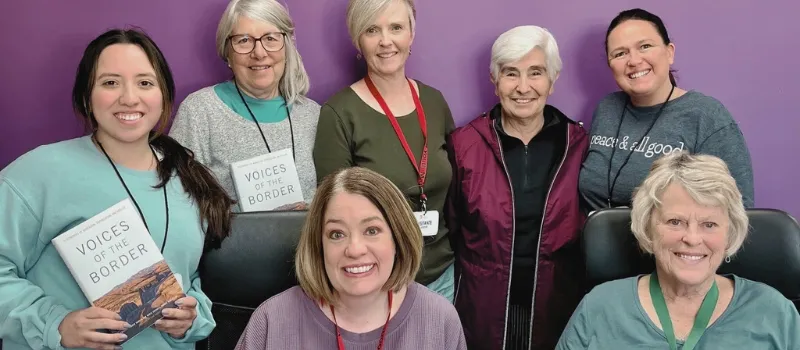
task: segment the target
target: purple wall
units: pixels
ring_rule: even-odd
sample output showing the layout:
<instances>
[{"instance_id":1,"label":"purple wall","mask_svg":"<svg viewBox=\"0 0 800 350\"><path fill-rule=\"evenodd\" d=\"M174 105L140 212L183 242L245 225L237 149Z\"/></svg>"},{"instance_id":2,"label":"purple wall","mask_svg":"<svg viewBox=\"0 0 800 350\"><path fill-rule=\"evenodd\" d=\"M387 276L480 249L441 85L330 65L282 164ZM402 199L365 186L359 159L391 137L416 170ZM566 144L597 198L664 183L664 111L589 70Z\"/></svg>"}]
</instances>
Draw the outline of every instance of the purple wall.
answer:
<instances>
[{"instance_id":1,"label":"purple wall","mask_svg":"<svg viewBox=\"0 0 800 350\"><path fill-rule=\"evenodd\" d=\"M4 53L0 73L4 83L0 97L0 168L35 146L80 135L80 125L71 112L70 93L73 75L83 49L90 39L109 27L137 24L151 34L164 51L176 77L179 101L192 91L228 77L226 68L214 53L214 32L226 0L52 1L48 0L0 1L0 43ZM676 47L676 67L680 86L701 91L719 99L730 109L745 134L754 162L757 206L782 209L800 218L800 186L790 179L800 173L800 137L800 122L789 97L800 96L796 59L800 54L795 36L800 30L790 0L725 2L725 8L716 7L717 2L692 2L682 0L650 2L645 7L664 18ZM443 91L460 126L495 102L488 76L489 51L493 39L506 29L523 24L537 24L551 29L559 43L565 67L550 102L575 118L588 122L595 102L616 87L604 62L603 35L609 20L622 9L646 5L634 0L538 2L523 0L467 1L462 0L418 0L418 31L409 65L409 74ZM311 97L322 102L335 91L355 80L362 70L348 38L344 22L345 0L286 0L296 22L298 45L312 80Z\"/></svg>"}]
</instances>

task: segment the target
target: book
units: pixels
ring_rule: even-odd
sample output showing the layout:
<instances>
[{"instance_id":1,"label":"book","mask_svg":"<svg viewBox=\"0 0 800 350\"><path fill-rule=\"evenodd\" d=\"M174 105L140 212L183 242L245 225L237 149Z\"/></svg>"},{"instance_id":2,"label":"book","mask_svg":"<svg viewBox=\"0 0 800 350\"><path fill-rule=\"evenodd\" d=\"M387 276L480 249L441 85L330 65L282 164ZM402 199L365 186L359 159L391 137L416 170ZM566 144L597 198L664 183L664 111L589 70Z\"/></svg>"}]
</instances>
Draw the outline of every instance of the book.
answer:
<instances>
[{"instance_id":1,"label":"book","mask_svg":"<svg viewBox=\"0 0 800 350\"><path fill-rule=\"evenodd\" d=\"M283 149L241 161L231 163L231 174L238 197L239 206L242 212L281 210L290 210L294 208L303 207L304 201L299 178L291 149Z\"/></svg>"},{"instance_id":2,"label":"book","mask_svg":"<svg viewBox=\"0 0 800 350\"><path fill-rule=\"evenodd\" d=\"M126 342L163 317L162 310L169 307L176 307L175 301L185 295L179 280L169 267L130 199L127 198L52 239L53 244L87 299L93 306L103 308L119 314L122 320L134 326L124 332L127 336Z\"/></svg>"}]
</instances>

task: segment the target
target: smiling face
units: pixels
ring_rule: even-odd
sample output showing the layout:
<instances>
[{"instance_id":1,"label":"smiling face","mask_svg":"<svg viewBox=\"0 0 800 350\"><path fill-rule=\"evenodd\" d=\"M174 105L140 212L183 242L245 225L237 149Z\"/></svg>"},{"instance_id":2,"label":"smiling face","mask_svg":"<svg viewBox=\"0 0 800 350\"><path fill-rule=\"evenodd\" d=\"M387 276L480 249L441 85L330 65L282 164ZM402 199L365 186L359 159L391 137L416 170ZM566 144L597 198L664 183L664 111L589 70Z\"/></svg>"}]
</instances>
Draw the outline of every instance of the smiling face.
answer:
<instances>
[{"instance_id":1,"label":"smiling face","mask_svg":"<svg viewBox=\"0 0 800 350\"><path fill-rule=\"evenodd\" d=\"M632 19L621 23L609 33L607 44L609 65L619 87L631 96L637 98L644 98L655 95L660 96L661 92L669 91L671 84L669 78L670 68L674 61L675 44L665 44L654 25L648 21Z\"/></svg>"},{"instance_id":2,"label":"smiling face","mask_svg":"<svg viewBox=\"0 0 800 350\"><path fill-rule=\"evenodd\" d=\"M673 183L666 188L662 195L662 205L654 211L651 224L654 231L653 250L655 255L658 271L685 285L699 285L714 277L725 256L730 221L723 208L706 206L697 203L681 185Z\"/></svg>"},{"instance_id":3,"label":"smiling face","mask_svg":"<svg viewBox=\"0 0 800 350\"><path fill-rule=\"evenodd\" d=\"M326 273L335 291L342 297L358 297L380 292L392 273L396 251L392 232L386 219L378 208L368 199L361 195L339 192L333 196L328 204L324 219L322 243Z\"/></svg>"},{"instance_id":4,"label":"smiling face","mask_svg":"<svg viewBox=\"0 0 800 350\"><path fill-rule=\"evenodd\" d=\"M544 51L537 47L517 61L502 66L494 83L496 88L495 93L499 97L503 110L504 115L519 119L535 118L542 115L548 97L553 91L553 85L547 73L546 61Z\"/></svg>"},{"instance_id":5,"label":"smiling face","mask_svg":"<svg viewBox=\"0 0 800 350\"><path fill-rule=\"evenodd\" d=\"M98 59L95 71L94 84L91 93L91 111L98 125L97 137L100 142L110 142L133 143L145 141L162 116L163 108L163 94L154 69L146 54L139 46L131 44L113 44L104 49Z\"/></svg>"},{"instance_id":6,"label":"smiling face","mask_svg":"<svg viewBox=\"0 0 800 350\"><path fill-rule=\"evenodd\" d=\"M251 97L265 99L276 97L279 92L279 83L284 74L286 59L285 54L286 50L285 43L278 51L268 52L262 44L268 40L286 40L277 27L267 22L255 20L241 15L237 20L230 36L238 36L247 35L246 39L237 38L238 42L232 45L240 44L242 40L252 40L260 37L263 42L255 42L255 46L252 52L244 54L238 53L231 48L232 42L228 41L228 61L238 84L241 89ZM264 36L270 33L274 35Z\"/></svg>"},{"instance_id":7,"label":"smiling face","mask_svg":"<svg viewBox=\"0 0 800 350\"><path fill-rule=\"evenodd\" d=\"M389 75L403 71L405 64L410 52L410 47L413 41L413 34L411 26L409 8L403 1L395 0L381 13L359 38L359 47L368 67L369 71L383 75Z\"/></svg>"}]
</instances>

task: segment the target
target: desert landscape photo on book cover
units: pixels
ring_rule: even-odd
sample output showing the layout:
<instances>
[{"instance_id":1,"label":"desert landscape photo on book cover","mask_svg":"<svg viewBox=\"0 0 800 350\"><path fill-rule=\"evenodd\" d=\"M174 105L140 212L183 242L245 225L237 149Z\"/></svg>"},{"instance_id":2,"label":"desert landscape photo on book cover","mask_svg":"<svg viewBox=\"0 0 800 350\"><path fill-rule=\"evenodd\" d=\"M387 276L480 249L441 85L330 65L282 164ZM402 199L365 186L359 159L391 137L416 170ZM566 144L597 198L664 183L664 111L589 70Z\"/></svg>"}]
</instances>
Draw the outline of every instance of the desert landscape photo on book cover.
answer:
<instances>
[{"instance_id":1,"label":"desert landscape photo on book cover","mask_svg":"<svg viewBox=\"0 0 800 350\"><path fill-rule=\"evenodd\" d=\"M166 307L173 307L176 300L185 296L180 285L163 259L157 263L139 272L122 284L114 287L111 291L94 301L92 305L116 312L121 316L122 320L134 326L125 332L129 339L161 318L161 311Z\"/></svg>"}]
</instances>

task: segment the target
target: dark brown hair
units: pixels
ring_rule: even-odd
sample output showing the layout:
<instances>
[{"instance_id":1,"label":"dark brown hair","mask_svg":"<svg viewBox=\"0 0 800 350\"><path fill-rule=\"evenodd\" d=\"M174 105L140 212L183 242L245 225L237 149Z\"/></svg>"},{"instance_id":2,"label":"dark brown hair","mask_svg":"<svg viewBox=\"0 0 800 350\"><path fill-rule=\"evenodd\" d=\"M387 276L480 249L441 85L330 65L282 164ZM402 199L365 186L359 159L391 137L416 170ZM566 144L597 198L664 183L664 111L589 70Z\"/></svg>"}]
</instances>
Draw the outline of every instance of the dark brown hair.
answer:
<instances>
[{"instance_id":1,"label":"dark brown hair","mask_svg":"<svg viewBox=\"0 0 800 350\"><path fill-rule=\"evenodd\" d=\"M611 32L618 26L624 22L630 20L640 20L649 22L654 26L665 45L671 44L671 42L665 25L659 16L639 8L634 8L620 12L611 22L607 30L605 42L605 46L606 54L608 54L608 38ZM673 74L674 70L669 70L669 78L672 85L677 86L675 78Z\"/></svg>"},{"instance_id":2,"label":"dark brown hair","mask_svg":"<svg viewBox=\"0 0 800 350\"><path fill-rule=\"evenodd\" d=\"M91 108L91 96L94 84L98 60L104 49L115 44L128 44L135 45L142 49L153 67L162 93L163 111L156 129L150 132L150 143L163 157L156 168L161 182L154 187L161 188L177 173L185 190L195 201L199 209L201 223L206 225L205 250L217 248L225 237L229 236L231 229L231 207L235 203L205 166L196 161L192 152L164 133L171 115L175 97L175 86L170 67L158 46L144 32L134 29L113 29L102 34L92 41L86 48L77 69L75 81L72 92L72 102L74 111L83 118L87 129L93 132L99 127Z\"/></svg>"}]
</instances>

